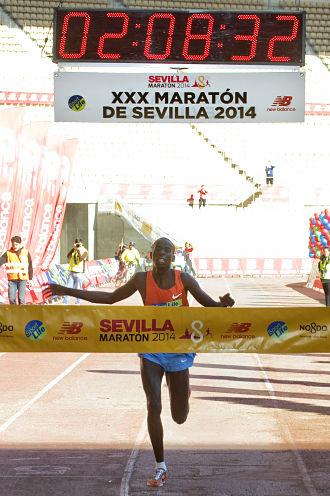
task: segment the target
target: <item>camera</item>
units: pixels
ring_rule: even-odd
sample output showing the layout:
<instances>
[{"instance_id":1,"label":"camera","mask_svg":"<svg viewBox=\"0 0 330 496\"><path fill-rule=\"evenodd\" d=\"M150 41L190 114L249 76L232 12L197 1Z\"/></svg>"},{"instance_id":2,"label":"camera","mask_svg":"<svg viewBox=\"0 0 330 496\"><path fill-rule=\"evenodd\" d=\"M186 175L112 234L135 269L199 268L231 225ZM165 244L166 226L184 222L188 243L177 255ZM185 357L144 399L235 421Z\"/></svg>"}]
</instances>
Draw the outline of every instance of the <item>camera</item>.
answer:
<instances>
[{"instance_id":1,"label":"camera","mask_svg":"<svg viewBox=\"0 0 330 496\"><path fill-rule=\"evenodd\" d=\"M82 246L82 244L80 243L75 243L74 246L74 248L78 248Z\"/></svg>"}]
</instances>

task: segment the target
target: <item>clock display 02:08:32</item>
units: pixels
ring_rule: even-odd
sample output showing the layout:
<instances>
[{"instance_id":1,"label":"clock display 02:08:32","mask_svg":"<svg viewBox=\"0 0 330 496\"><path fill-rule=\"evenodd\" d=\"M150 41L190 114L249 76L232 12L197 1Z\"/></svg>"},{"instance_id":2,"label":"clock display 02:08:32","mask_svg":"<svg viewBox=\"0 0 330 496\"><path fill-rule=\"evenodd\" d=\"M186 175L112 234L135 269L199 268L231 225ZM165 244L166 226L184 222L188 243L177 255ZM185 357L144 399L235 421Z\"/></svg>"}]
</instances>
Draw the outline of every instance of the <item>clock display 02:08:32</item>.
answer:
<instances>
[{"instance_id":1,"label":"clock display 02:08:32","mask_svg":"<svg viewBox=\"0 0 330 496\"><path fill-rule=\"evenodd\" d=\"M97 62L167 63L248 64L304 65L305 26L305 12L221 12L205 11L201 12L133 10L122 11L116 10L72 10L55 8L53 58L54 62L64 61Z\"/></svg>"}]
</instances>

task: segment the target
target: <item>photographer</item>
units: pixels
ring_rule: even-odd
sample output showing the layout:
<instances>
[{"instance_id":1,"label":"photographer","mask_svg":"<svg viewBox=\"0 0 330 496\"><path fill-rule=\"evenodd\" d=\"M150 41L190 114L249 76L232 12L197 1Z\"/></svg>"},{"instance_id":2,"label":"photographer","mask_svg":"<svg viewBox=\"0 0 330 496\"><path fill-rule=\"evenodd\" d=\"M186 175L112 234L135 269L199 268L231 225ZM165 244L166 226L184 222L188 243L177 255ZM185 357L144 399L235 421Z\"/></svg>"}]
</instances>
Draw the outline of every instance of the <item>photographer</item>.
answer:
<instances>
[{"instance_id":1,"label":"photographer","mask_svg":"<svg viewBox=\"0 0 330 496\"><path fill-rule=\"evenodd\" d=\"M67 286L76 289L82 289L83 275L85 272L85 262L88 258L88 253L87 249L83 246L83 242L81 238L76 238L72 249L68 252L67 257L69 263L68 268L69 273L68 277ZM68 304L68 296L66 296L63 301L64 304ZM76 304L80 304L80 300L78 297L76 300Z\"/></svg>"}]
</instances>

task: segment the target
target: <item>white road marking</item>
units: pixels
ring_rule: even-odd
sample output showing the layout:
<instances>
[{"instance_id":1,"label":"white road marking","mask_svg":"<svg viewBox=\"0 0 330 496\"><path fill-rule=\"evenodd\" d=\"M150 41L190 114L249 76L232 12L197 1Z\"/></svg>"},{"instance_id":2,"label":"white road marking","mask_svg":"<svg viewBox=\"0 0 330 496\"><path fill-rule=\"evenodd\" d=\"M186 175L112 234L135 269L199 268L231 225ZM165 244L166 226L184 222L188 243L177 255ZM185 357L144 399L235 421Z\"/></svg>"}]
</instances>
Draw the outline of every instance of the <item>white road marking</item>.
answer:
<instances>
[{"instance_id":1,"label":"white road marking","mask_svg":"<svg viewBox=\"0 0 330 496\"><path fill-rule=\"evenodd\" d=\"M0 426L0 433L2 433L11 425L21 416L36 402L56 385L66 376L78 365L90 355L90 353L86 353L83 355L54 379L49 383L41 390L29 401L17 412L13 415L5 422Z\"/></svg>"},{"instance_id":2,"label":"white road marking","mask_svg":"<svg viewBox=\"0 0 330 496\"><path fill-rule=\"evenodd\" d=\"M62 466L42 465L37 466L34 465L30 466L25 466L15 467L14 469L19 476L26 475L63 475L71 470L71 467Z\"/></svg>"},{"instance_id":3,"label":"white road marking","mask_svg":"<svg viewBox=\"0 0 330 496\"><path fill-rule=\"evenodd\" d=\"M314 485L310 477L306 466L303 460L295 443L294 439L288 426L285 422L280 421L280 426L283 430L284 434L291 446L291 449L295 457L298 468L303 482L309 495L310 496L318 496L319 494ZM277 411L279 411L278 402L275 391L272 386L271 381L268 377L264 369L258 354L253 354L257 361L263 376L268 393L274 404Z\"/></svg>"},{"instance_id":4,"label":"white road marking","mask_svg":"<svg viewBox=\"0 0 330 496\"><path fill-rule=\"evenodd\" d=\"M22 458L8 458L8 461L24 461L29 460L27 461L34 460L39 460L42 458L38 457L26 457Z\"/></svg>"},{"instance_id":5,"label":"white road marking","mask_svg":"<svg viewBox=\"0 0 330 496\"><path fill-rule=\"evenodd\" d=\"M143 420L139 431L136 438L134 446L131 452L126 465L123 476L120 489L120 496L129 496L129 484L130 480L139 451L139 447L146 435L147 429L147 413Z\"/></svg>"}]
</instances>

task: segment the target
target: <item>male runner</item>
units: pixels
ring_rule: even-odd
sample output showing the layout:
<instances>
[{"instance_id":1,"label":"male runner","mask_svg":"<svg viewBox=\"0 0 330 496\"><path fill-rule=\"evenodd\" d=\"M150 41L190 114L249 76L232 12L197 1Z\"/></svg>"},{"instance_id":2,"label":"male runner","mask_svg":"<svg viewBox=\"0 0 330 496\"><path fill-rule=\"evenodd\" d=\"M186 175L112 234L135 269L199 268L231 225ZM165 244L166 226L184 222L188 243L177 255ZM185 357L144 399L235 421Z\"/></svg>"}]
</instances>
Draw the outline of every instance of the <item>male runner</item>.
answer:
<instances>
[{"instance_id":1,"label":"male runner","mask_svg":"<svg viewBox=\"0 0 330 496\"><path fill-rule=\"evenodd\" d=\"M189 274L171 269L171 265L174 260L175 247L168 238L160 238L153 243L152 251L153 267L152 271L136 273L126 284L111 293L99 291L88 291L69 288L54 284L49 285L44 291L44 296L57 295L68 295L78 297L94 303L105 304L111 304L128 298L138 290L145 305L158 306L188 306L187 293L190 292L195 299L204 307L229 307L234 305L234 301L228 293L216 301L203 291L196 280ZM164 457L163 436L163 429L161 419L161 386L162 380L165 374L169 392L171 412L173 420L179 424L185 423L188 415L190 390L189 381L189 369L193 364L195 353L158 353L154 354L146 353L139 354L142 383L146 396L148 414L147 418L148 430L156 461L156 468L155 475L147 481L147 486L160 487L167 481L167 469Z\"/></svg>"}]
</instances>

